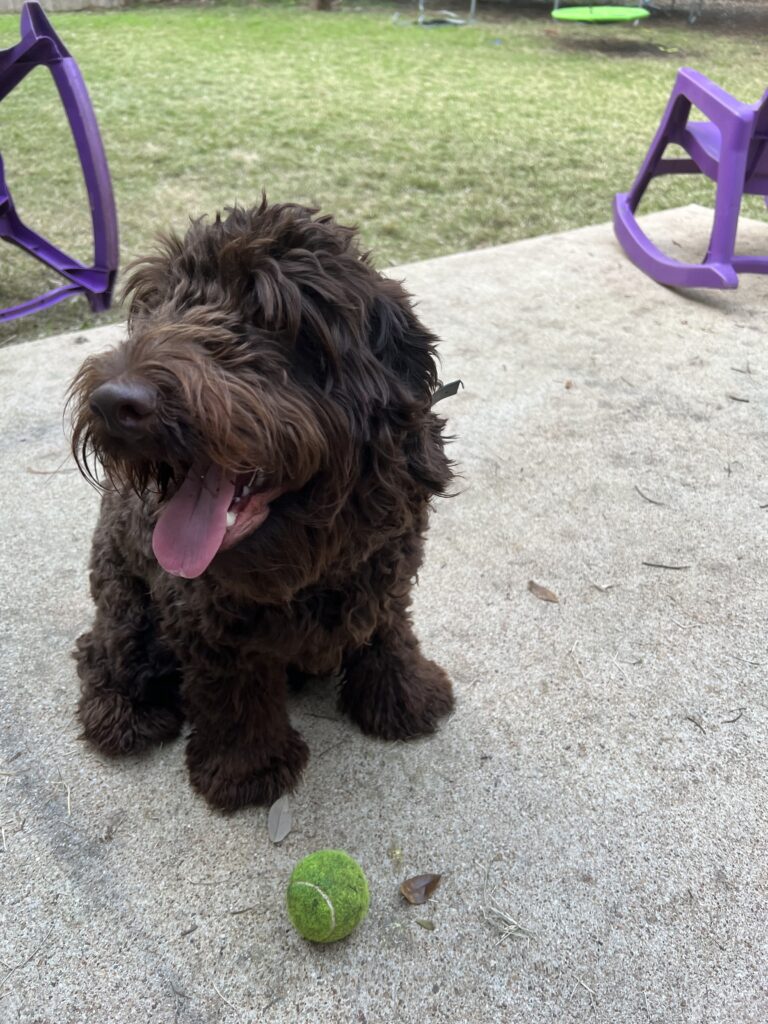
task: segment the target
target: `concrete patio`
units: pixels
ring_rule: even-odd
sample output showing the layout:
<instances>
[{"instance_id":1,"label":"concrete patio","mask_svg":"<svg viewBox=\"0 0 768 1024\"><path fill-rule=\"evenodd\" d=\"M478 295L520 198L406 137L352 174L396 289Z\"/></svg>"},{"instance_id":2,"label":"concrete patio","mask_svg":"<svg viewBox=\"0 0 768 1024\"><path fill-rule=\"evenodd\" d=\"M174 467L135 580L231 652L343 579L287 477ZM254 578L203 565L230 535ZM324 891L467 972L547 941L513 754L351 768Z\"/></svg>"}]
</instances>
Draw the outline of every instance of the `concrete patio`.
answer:
<instances>
[{"instance_id":1,"label":"concrete patio","mask_svg":"<svg viewBox=\"0 0 768 1024\"><path fill-rule=\"evenodd\" d=\"M224 816L211 812L186 784L181 742L139 758L108 762L81 743L73 713L78 687L68 650L91 616L85 567L98 498L68 462L62 415L64 389L83 357L121 335L117 327L0 350L0 465L3 476L0 708L0 1021L4 1024L227 1024L231 1022L375 1024L582 1024L763 1024L768 1018L768 785L766 781L768 556L767 279L746 277L733 293L679 293L656 286L625 260L606 225L397 268L420 303L420 315L443 339L443 379L463 378L467 388L440 406L457 438L452 450L463 475L457 496L438 504L417 596L416 619L424 645L453 675L458 711L434 738L404 746L367 740L336 714L331 684L292 701L292 718L309 742L313 759L293 803L294 829L279 846L269 840L263 808ZM332 845L358 857L372 885L371 914L351 938L332 947L313 947L294 934L284 912L284 887L293 865L305 853ZM676 252L705 244L708 213L690 206L648 218L653 232ZM397 892L403 878L427 871L443 873L442 885L426 907L408 907ZM766 251L768 225L744 221L742 247ZM560 603L541 601L527 588L530 580L553 591Z\"/></svg>"}]
</instances>

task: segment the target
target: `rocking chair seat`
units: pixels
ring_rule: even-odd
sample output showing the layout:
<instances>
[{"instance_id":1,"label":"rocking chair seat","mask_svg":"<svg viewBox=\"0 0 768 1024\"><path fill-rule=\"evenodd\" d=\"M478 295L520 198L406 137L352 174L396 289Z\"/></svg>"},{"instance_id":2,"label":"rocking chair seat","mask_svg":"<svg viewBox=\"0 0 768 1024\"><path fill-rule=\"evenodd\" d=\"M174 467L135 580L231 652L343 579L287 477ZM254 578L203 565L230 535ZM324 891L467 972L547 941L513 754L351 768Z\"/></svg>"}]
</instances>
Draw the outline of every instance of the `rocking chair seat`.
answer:
<instances>
[{"instance_id":1,"label":"rocking chair seat","mask_svg":"<svg viewBox=\"0 0 768 1024\"><path fill-rule=\"evenodd\" d=\"M702 171L712 180L716 180L720 157L720 133L717 127L709 122L689 122L683 134L682 143L685 150L690 154Z\"/></svg>"}]
</instances>

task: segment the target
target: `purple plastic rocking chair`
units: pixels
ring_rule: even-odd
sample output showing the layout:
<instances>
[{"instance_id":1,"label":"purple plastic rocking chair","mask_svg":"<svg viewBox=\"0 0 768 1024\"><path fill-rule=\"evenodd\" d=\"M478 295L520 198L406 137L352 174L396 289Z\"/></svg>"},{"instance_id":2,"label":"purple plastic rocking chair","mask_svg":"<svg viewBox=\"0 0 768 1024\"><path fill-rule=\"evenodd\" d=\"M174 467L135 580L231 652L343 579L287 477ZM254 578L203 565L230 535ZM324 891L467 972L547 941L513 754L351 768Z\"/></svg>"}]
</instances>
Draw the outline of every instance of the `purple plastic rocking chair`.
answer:
<instances>
[{"instance_id":1,"label":"purple plastic rocking chair","mask_svg":"<svg viewBox=\"0 0 768 1024\"><path fill-rule=\"evenodd\" d=\"M116 213L108 167L92 106L78 66L56 34L38 3L30 2L24 5L21 16L21 40L16 46L0 51L0 102L34 68L41 65L49 68L60 96L72 131L83 173L90 204L94 241L93 264L86 265L68 255L25 225L18 215L5 180L2 160L0 156L0 237L16 245L64 277L66 284L20 304L0 310L0 322L14 319L48 307L74 294L85 293L94 312L108 309L118 264L118 237Z\"/></svg>"},{"instance_id":2,"label":"purple plastic rocking chair","mask_svg":"<svg viewBox=\"0 0 768 1024\"><path fill-rule=\"evenodd\" d=\"M614 226L616 235L630 259L643 271L662 284L679 287L737 288L739 272L768 273L768 257L735 255L736 233L743 194L768 196L768 91L759 103L751 106L739 102L704 76L689 67L679 71L661 124L631 190L614 198ZM717 183L714 222L707 254L702 264L689 264L667 257L648 238L637 223L635 212L642 196L654 175L702 172ZM664 151L670 143L683 147L689 158L663 158ZM710 120L696 121L688 119L693 106Z\"/></svg>"}]
</instances>

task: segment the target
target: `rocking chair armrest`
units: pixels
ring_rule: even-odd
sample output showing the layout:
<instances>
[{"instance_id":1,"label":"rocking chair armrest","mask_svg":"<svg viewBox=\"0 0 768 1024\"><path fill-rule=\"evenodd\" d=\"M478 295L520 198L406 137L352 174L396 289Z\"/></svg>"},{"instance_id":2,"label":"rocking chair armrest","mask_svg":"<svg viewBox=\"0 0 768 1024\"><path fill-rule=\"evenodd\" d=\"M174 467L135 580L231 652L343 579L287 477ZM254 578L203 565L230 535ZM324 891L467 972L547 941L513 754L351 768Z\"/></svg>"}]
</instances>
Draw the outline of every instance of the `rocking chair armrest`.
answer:
<instances>
[{"instance_id":1,"label":"rocking chair armrest","mask_svg":"<svg viewBox=\"0 0 768 1024\"><path fill-rule=\"evenodd\" d=\"M681 96L688 100L711 121L719 126L729 125L750 127L754 120L754 107L740 102L701 73L692 68L683 67L678 72L673 91L673 97Z\"/></svg>"}]
</instances>

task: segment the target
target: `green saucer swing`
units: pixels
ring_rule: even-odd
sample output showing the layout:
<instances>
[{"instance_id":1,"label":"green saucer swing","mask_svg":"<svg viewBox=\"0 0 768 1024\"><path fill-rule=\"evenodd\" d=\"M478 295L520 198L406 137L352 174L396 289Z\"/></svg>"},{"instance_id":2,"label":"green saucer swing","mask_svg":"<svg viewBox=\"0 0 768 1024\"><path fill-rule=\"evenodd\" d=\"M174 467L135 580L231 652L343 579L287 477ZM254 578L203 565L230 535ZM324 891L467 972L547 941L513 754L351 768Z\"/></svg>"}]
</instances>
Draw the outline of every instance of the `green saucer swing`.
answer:
<instances>
[{"instance_id":1,"label":"green saucer swing","mask_svg":"<svg viewBox=\"0 0 768 1024\"><path fill-rule=\"evenodd\" d=\"M551 12L551 16L557 20L567 22L600 23L636 21L650 16L650 12L647 8L604 5L589 5L557 8Z\"/></svg>"}]
</instances>

